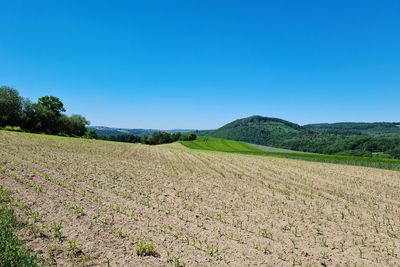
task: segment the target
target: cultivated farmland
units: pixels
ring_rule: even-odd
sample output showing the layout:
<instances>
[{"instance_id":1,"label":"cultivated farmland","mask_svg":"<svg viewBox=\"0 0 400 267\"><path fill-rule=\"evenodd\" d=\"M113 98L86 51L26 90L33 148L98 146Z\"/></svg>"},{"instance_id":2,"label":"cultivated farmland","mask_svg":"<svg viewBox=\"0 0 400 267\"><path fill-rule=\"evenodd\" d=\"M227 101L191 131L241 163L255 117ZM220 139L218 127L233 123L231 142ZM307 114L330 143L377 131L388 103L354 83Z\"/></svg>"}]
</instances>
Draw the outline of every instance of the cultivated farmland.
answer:
<instances>
[{"instance_id":1,"label":"cultivated farmland","mask_svg":"<svg viewBox=\"0 0 400 267\"><path fill-rule=\"evenodd\" d=\"M0 186L10 191L13 205L19 218L27 224L17 233L30 249L43 258L45 265L177 266L398 266L400 253L400 171L313 162L265 156L193 150L178 144L150 146L20 133L0 132Z\"/></svg>"}]
</instances>

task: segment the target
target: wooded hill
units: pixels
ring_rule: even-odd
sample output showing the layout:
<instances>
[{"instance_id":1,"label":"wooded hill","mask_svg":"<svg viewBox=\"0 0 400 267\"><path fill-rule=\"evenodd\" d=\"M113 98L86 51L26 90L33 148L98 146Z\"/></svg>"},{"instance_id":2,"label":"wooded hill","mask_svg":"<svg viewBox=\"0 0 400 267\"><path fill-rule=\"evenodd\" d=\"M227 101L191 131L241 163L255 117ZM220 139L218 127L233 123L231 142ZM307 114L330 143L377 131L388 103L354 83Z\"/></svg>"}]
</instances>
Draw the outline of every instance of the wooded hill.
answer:
<instances>
[{"instance_id":1,"label":"wooded hill","mask_svg":"<svg viewBox=\"0 0 400 267\"><path fill-rule=\"evenodd\" d=\"M299 125L282 119L259 116L252 116L247 118L239 119L227 124L219 129L206 131L198 131L199 135L209 136L229 139L251 143L308 152L327 154L352 155L362 156L392 158L400 159L400 123L344 123Z\"/></svg>"}]
</instances>

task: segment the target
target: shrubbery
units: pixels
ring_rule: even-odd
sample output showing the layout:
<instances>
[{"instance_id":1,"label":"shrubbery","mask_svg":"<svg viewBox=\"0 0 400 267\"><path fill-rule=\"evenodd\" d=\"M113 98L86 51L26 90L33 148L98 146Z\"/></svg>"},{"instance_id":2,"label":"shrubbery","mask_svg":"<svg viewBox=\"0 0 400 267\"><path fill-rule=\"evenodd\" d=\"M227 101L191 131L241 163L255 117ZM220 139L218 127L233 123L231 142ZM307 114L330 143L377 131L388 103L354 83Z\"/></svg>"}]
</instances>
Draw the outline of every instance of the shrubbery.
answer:
<instances>
[{"instance_id":1,"label":"shrubbery","mask_svg":"<svg viewBox=\"0 0 400 267\"><path fill-rule=\"evenodd\" d=\"M10 126L8 125L4 127L3 130L12 131L18 132L22 132L23 131L20 126Z\"/></svg>"}]
</instances>

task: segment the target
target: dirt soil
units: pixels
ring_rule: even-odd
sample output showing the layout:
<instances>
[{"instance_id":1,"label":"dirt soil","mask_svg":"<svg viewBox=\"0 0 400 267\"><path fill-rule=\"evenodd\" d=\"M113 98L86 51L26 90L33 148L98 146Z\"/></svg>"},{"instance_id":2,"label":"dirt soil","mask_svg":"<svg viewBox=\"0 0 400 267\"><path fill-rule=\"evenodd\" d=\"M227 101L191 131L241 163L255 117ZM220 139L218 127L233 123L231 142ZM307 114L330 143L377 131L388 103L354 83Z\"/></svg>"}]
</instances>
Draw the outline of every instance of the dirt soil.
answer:
<instances>
[{"instance_id":1,"label":"dirt soil","mask_svg":"<svg viewBox=\"0 0 400 267\"><path fill-rule=\"evenodd\" d=\"M400 172L378 169L301 161L269 157L189 150L179 144L151 146L8 132L0 132L0 185L11 190L19 217L28 224L19 234L29 248L44 258L47 265L70 266L190 266L400 266ZM136 250L140 239L155 244L156 256L138 256ZM56 238L56 224L61 224L62 238Z\"/></svg>"}]
</instances>

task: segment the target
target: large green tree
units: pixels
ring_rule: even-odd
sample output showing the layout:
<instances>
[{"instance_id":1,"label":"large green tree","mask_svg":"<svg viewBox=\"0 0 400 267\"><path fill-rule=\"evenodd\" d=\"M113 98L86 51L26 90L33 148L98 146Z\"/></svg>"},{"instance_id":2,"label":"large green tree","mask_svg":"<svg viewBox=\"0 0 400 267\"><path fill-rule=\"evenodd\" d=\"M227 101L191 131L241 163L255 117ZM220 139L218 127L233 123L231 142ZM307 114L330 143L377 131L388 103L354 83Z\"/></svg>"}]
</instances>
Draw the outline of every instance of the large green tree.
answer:
<instances>
[{"instance_id":1,"label":"large green tree","mask_svg":"<svg viewBox=\"0 0 400 267\"><path fill-rule=\"evenodd\" d=\"M35 115L36 123L35 131L42 132L50 134L57 134L63 131L63 121L61 112L65 112L64 105L58 97L50 96L43 96L38 99L38 103L34 104L33 107Z\"/></svg>"},{"instance_id":2,"label":"large green tree","mask_svg":"<svg viewBox=\"0 0 400 267\"><path fill-rule=\"evenodd\" d=\"M74 114L69 117L66 118L66 126L67 134L73 136L84 136L87 130L86 125L90 124L89 123L89 121L84 117L83 116Z\"/></svg>"},{"instance_id":3,"label":"large green tree","mask_svg":"<svg viewBox=\"0 0 400 267\"><path fill-rule=\"evenodd\" d=\"M66 111L63 104L59 98L54 96L43 96L38 99L38 104L44 107L48 110L54 113L55 115L60 116L61 114L61 112L65 112Z\"/></svg>"},{"instance_id":4,"label":"large green tree","mask_svg":"<svg viewBox=\"0 0 400 267\"><path fill-rule=\"evenodd\" d=\"M22 99L19 94L17 90L13 88L5 86L1 86L0 89L0 126L10 125L15 126L19 125L20 121L21 109L21 101Z\"/></svg>"},{"instance_id":5,"label":"large green tree","mask_svg":"<svg viewBox=\"0 0 400 267\"><path fill-rule=\"evenodd\" d=\"M28 98L22 98L21 105L21 114L20 118L21 128L27 131L34 132L36 127L37 121L37 120L33 104Z\"/></svg>"}]
</instances>

